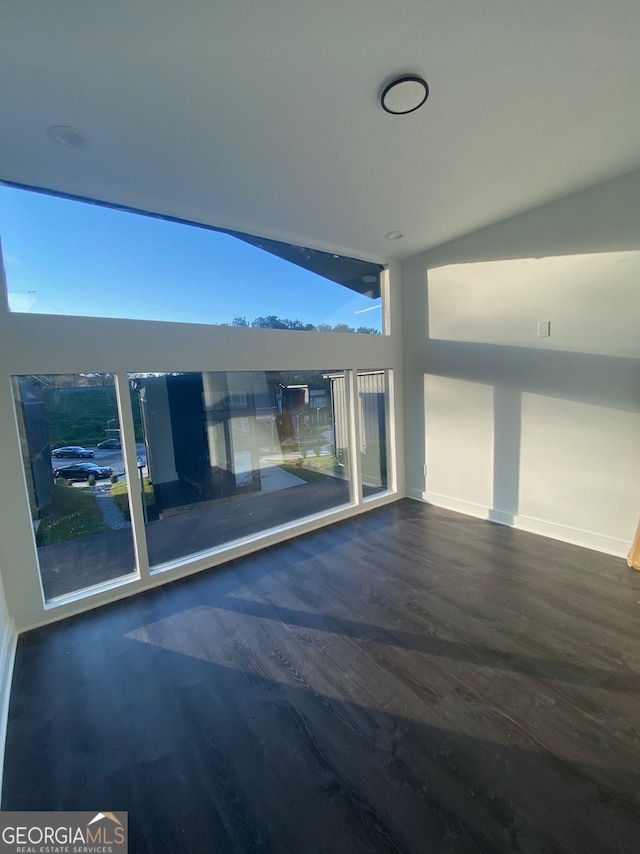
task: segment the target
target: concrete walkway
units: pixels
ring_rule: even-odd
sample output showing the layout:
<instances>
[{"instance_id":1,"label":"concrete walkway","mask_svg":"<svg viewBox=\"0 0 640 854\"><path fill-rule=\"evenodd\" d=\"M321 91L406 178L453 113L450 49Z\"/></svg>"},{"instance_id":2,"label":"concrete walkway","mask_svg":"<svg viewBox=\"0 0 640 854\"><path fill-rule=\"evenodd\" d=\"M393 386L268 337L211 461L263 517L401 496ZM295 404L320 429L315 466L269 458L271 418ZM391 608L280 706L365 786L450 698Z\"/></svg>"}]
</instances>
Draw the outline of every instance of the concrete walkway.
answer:
<instances>
[{"instance_id":1,"label":"concrete walkway","mask_svg":"<svg viewBox=\"0 0 640 854\"><path fill-rule=\"evenodd\" d=\"M126 520L125 516L113 498L110 494L110 487L105 487L101 486L86 490L86 491L92 494L103 517L103 521L106 526L113 530L117 530L130 527L130 523Z\"/></svg>"},{"instance_id":2,"label":"concrete walkway","mask_svg":"<svg viewBox=\"0 0 640 854\"><path fill-rule=\"evenodd\" d=\"M261 459L260 466L261 493L273 492L305 484L305 480L285 471L278 466Z\"/></svg>"}]
</instances>

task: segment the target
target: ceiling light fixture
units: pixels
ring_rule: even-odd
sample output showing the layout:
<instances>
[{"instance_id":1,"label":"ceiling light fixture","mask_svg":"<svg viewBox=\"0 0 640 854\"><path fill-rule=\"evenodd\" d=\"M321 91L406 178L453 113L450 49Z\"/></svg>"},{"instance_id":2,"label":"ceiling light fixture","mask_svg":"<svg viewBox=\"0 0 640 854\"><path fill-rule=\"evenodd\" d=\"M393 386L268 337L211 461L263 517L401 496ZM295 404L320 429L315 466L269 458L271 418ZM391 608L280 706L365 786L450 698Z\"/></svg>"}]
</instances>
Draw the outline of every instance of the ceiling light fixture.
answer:
<instances>
[{"instance_id":1,"label":"ceiling light fixture","mask_svg":"<svg viewBox=\"0 0 640 854\"><path fill-rule=\"evenodd\" d=\"M363 276L362 277L362 282L369 284L371 284L377 282L378 280L377 276L371 275L365 275Z\"/></svg>"},{"instance_id":2,"label":"ceiling light fixture","mask_svg":"<svg viewBox=\"0 0 640 854\"><path fill-rule=\"evenodd\" d=\"M85 133L71 126L57 125L49 128L47 132L50 138L56 143L65 147L74 148L85 148L89 143L89 138Z\"/></svg>"},{"instance_id":3,"label":"ceiling light fixture","mask_svg":"<svg viewBox=\"0 0 640 854\"><path fill-rule=\"evenodd\" d=\"M416 111L426 102L429 94L429 86L423 78L415 75L403 75L387 84L381 94L380 101L382 108L387 112L394 115L404 115Z\"/></svg>"},{"instance_id":4,"label":"ceiling light fixture","mask_svg":"<svg viewBox=\"0 0 640 854\"><path fill-rule=\"evenodd\" d=\"M400 239L404 237L404 233L401 231L392 231L386 234L385 235L385 239L392 240L396 240Z\"/></svg>"}]
</instances>

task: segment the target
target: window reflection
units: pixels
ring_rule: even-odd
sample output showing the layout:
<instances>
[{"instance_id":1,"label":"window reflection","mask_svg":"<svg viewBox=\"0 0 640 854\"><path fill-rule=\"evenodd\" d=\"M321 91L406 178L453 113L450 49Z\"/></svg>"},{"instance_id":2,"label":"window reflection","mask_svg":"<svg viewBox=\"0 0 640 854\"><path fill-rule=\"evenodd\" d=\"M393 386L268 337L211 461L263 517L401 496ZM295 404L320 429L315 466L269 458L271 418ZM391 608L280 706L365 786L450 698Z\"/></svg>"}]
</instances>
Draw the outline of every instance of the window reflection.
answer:
<instances>
[{"instance_id":1,"label":"window reflection","mask_svg":"<svg viewBox=\"0 0 640 854\"><path fill-rule=\"evenodd\" d=\"M361 469L364 497L388 489L387 415L387 387L388 383L387 370L371 371L361 370L357 376L357 390L360 424Z\"/></svg>"},{"instance_id":2,"label":"window reflection","mask_svg":"<svg viewBox=\"0 0 640 854\"><path fill-rule=\"evenodd\" d=\"M148 548L151 566L156 566L291 522L350 502L348 457L336 445L336 435L348 432L348 410L338 405L330 373L319 371L293 372L254 371L248 372L214 372L131 375L131 385L137 395L142 416L148 468L143 479Z\"/></svg>"}]
</instances>

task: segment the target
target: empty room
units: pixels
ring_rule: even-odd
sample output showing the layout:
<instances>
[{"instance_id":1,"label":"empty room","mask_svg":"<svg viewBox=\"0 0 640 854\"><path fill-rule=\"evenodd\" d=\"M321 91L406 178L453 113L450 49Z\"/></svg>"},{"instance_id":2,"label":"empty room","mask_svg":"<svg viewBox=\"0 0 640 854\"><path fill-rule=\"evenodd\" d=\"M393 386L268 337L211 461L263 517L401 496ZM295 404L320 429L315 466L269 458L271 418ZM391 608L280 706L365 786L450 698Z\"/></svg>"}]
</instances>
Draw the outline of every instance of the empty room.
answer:
<instances>
[{"instance_id":1,"label":"empty room","mask_svg":"<svg viewBox=\"0 0 640 854\"><path fill-rule=\"evenodd\" d=\"M110 2L4 0L0 9L0 643L1 843L5 851L328 854L384 852L637 852L640 827L640 9L630 0L554 3L380 2Z\"/></svg>"}]
</instances>

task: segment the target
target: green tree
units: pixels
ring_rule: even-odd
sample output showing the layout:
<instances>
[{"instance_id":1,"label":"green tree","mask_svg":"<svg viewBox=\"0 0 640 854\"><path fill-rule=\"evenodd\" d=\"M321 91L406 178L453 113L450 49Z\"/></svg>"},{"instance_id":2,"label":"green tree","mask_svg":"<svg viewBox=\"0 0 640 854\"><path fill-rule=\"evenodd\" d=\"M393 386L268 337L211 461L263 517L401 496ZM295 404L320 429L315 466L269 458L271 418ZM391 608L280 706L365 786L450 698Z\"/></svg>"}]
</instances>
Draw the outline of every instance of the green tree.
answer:
<instances>
[{"instance_id":1,"label":"green tree","mask_svg":"<svg viewBox=\"0 0 640 854\"><path fill-rule=\"evenodd\" d=\"M229 326L289 330L352 333L379 335L379 331L374 328L361 326L356 329L346 324L341 323L334 326L324 323L316 325L309 323L304 323L298 319L281 318L275 315L259 316L250 322L243 316L235 317L230 324L221 324Z\"/></svg>"}]
</instances>

